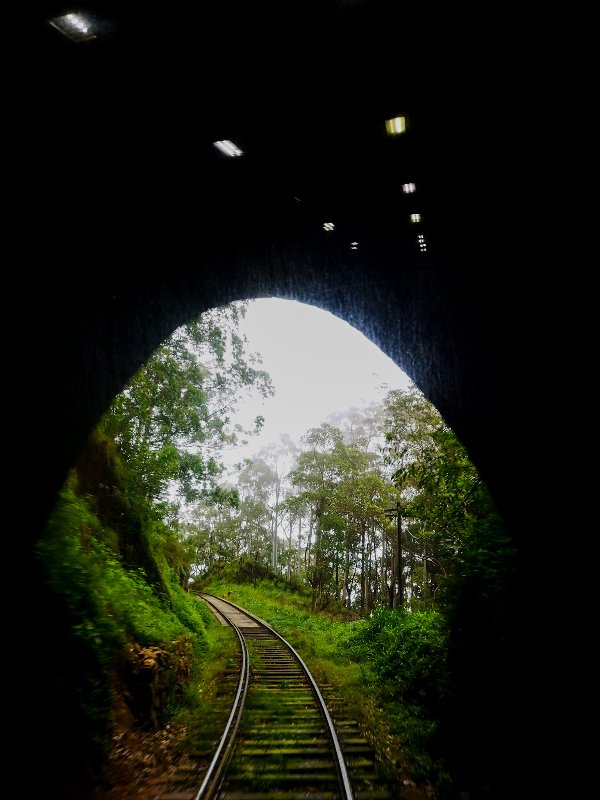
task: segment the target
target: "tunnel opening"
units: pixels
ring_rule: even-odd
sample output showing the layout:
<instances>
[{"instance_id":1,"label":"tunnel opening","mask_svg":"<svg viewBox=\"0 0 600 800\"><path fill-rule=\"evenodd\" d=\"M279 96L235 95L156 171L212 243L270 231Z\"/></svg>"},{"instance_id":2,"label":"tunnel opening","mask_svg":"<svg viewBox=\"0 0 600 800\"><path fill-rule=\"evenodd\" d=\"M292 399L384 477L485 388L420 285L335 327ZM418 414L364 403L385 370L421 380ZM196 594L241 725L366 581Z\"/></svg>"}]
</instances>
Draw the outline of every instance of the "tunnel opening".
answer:
<instances>
[{"instance_id":1,"label":"tunnel opening","mask_svg":"<svg viewBox=\"0 0 600 800\"><path fill-rule=\"evenodd\" d=\"M364 551L363 555L363 573L357 581L354 588L348 585L348 574L345 581L338 580L341 562L332 566L335 571L335 581L332 573L329 579L335 586L335 591L329 586L322 587L323 581L321 576L318 593L319 601L323 601L326 607L329 602L342 603L343 607L359 609L361 614L372 612L377 605L382 608L395 607L406 605L412 612L426 607L431 601L433 595L423 588L423 583L413 579L417 569L417 562L420 558L422 565L430 564L429 583L435 571L433 564L441 564L431 540L428 553L418 552L415 548L406 546L407 536L413 541L417 541L419 532L424 530L425 522L407 518L403 520L405 528L405 549L403 554L402 546L395 535L395 530L400 531L400 512L395 517L398 523L398 529L392 528L384 533L383 527L379 532L381 538L380 545L376 543L375 529L373 529L367 538L374 543L368 558L381 566L382 571L379 588L375 590L375 594L379 593L374 602L370 606L364 601L369 594L373 600L373 590L370 584L370 578L366 579L364 573ZM170 593L165 585L164 577L158 568L147 535L143 534L139 523L129 524L135 515L131 508L131 504L124 500L125 494L120 483L115 476L114 453L114 439L111 445L110 436L95 438L92 446L77 463L76 469L78 476L79 488L71 497L72 502L76 495L80 498L96 496L99 505L92 505L101 520L103 525L110 530L108 537L102 536L104 545L114 548L121 558L128 563L128 568L139 568L143 570L149 583L161 594L168 597ZM253 540L251 529L252 521L249 517L238 514L236 518L232 515L227 520L219 519L220 531L218 526L211 531L206 519L199 526L200 514L196 516L196 527L188 521L187 536L201 532L209 534L205 537L209 545L209 554L208 558L211 563L202 562L197 572L201 572L200 567L214 566L213 561L224 562L238 559L241 569L245 563L246 572L249 568L254 581L257 574L263 576L269 575L278 579L288 580L291 584L292 573L291 566L292 558L288 552L285 563L278 562L278 550L285 548L286 543L283 537L278 537L278 523L275 517L274 536L272 519L270 534L267 528L263 530L263 541L261 545L265 551L260 558L257 543L260 537L256 532ZM496 657L502 657L502 648L498 648L498 636L508 636L509 630L500 631L493 628L497 621L492 619L494 613L498 616L498 608L492 613L489 606L485 608L485 603L481 604L481 596L484 589L477 579L479 576L471 575L471 584L467 581L462 591L466 593L471 592L470 600L472 607L465 613L459 601L455 610L460 621L455 624L460 631L457 643L452 644L452 654L455 659L457 652L462 651L460 661L465 660L465 648L470 651L466 660L472 665L469 674L470 688L473 692L475 685L475 676L479 679L482 666L486 667L489 676L489 666L490 649ZM142 405L136 405L129 409L129 422L132 423L136 415L140 416L158 405L163 406L159 410L159 415L163 426L169 427L167 419L170 413L181 413L177 411L178 399L182 394L170 395L163 393L163 397L158 391L153 392L152 382L173 387L165 379L164 369L173 355L172 350L168 355L163 351L163 357L162 361L154 355L147 363L154 361L155 366L149 369L145 366L144 379L141 383L138 381L135 391L129 388L125 391L129 399L137 392L137 400L142 400ZM387 507L398 502L397 512L400 507L401 487L390 482L388 487L389 492L379 497L381 522L386 513L394 510ZM326 431L324 425L321 431L321 444L322 448L326 439L333 448L328 455L332 456L336 447L341 448L343 444L346 448L349 443L342 441L344 437L339 430L330 425ZM214 323L203 330L204 339L210 338L214 349L212 355L222 355L224 344L220 329ZM263 453L263 457L258 459L259 470L252 476L250 465L246 467L245 484L246 488L254 486L261 470L266 474L270 469L272 477L278 478L277 473L273 473L272 466L268 464ZM231 536L229 544L226 542L228 527L230 531L232 522L238 533L238 540L231 551ZM223 494L218 500L209 497L209 512L211 504L220 504L222 509L226 509L227 501L223 502ZM305 571L305 579L311 571L313 578L316 571L315 564L311 566L309 545L308 567ZM445 425L440 417L433 426L453 435ZM127 546L119 548L118 542L124 529L126 531ZM184 581L186 580L193 585L192 576L183 569L179 577ZM302 533L301 527L298 532L298 541L294 542L295 555L298 555ZM289 537L296 536L292 531L293 520L292 515L288 511ZM424 415L423 419L436 412L434 408L428 406L426 411L421 410ZM480 754L477 774L485 773ZM77 658L78 647L74 648L64 641L67 651L72 650ZM409 407L403 406L400 412L400 419L410 411ZM475 773L462 777L468 781L476 782ZM497 544L501 547L506 547L507 541L498 537ZM210 552L210 547L216 547L217 558L213 560ZM456 734L456 719L452 719L452 724L445 721ZM174 525L178 524L181 532L181 523L171 516L169 522ZM279 524L283 526L286 520L284 511L282 510ZM419 392L418 401L421 405L426 402L424 396ZM180 392L184 392L176 377L174 384ZM73 564L66 567L68 573L71 568L76 572L79 567ZM313 611L317 609L316 592L312 604ZM392 414L392 398L389 398L388 412ZM281 508L284 508L285 497L277 499L277 503L282 502ZM173 567L175 559L171 553L169 566ZM354 419L352 424L360 426L361 420ZM481 688L474 692L481 699ZM185 342L180 338L179 345L185 347ZM124 528L121 521L123 517L127 518ZM399 587L402 587L402 593L398 602ZM498 597L494 597L491 602L498 604ZM418 601L418 596L424 597L423 604ZM403 563L398 559L401 554L405 557ZM465 707L461 706L461 714L465 715ZM186 390L191 392L193 388L191 383ZM487 568L484 562L477 569ZM99 482L103 488L103 492L98 491ZM293 577L299 578L302 570L298 568L298 575ZM331 554L323 557L322 565ZM244 532L245 540L241 541L241 532ZM466 726L470 731L473 720ZM184 584L184 588L189 592L190 586ZM304 551L304 560L306 564L306 545ZM416 396L414 392L411 399L414 403ZM457 507L465 498L458 499ZM475 482L479 481L478 476L474 473ZM409 496L413 490L408 486ZM350 511L346 509L344 513L351 515ZM447 737L448 733L444 731L442 736ZM210 310L205 316L210 318ZM340 424L344 422L342 413ZM247 371L249 365L243 365ZM145 420L149 425L149 416ZM79 508L79 513L83 513L83 509ZM407 573L403 577L402 569ZM225 386L225 391L232 388ZM465 747L464 740L460 747ZM508 547L506 553L508 564ZM422 436L428 435L426 430ZM349 450L345 456L349 458ZM85 527L85 523L81 522L81 526ZM425 541L421 537L421 545ZM464 664L460 667L464 672ZM396 454L399 449L396 444ZM99 497L104 491L104 497ZM335 531L335 525L330 529ZM369 410L364 408L365 414ZM385 550L387 541L387 555ZM348 428L348 419L345 426ZM393 396L398 400L398 395ZM312 531L307 535L312 536ZM299 564L302 559L297 559ZM486 630L485 636L481 635ZM318 433L315 427L314 433ZM115 499L118 493L119 499ZM469 739L471 746L473 741ZM263 473L262 479L266 478ZM508 599L505 594L504 600ZM336 439L338 432L340 436ZM374 501L372 496L370 502ZM449 462L446 462L446 469ZM239 491L239 486L235 488ZM202 583L197 584L201 587Z\"/></svg>"},{"instance_id":2,"label":"tunnel opening","mask_svg":"<svg viewBox=\"0 0 600 800\"><path fill-rule=\"evenodd\" d=\"M47 25L58 11L51 2L27 12L18 62L38 65L17 80L15 111L10 117L15 160L10 209L14 246L9 299L24 310L22 325L7 325L6 374L12 377L7 449L11 456L9 498L16 595L26 586L28 606L18 624L19 655L15 660L22 741L31 741L28 720L39 719L43 730L38 749L43 766L65 765L64 750L78 751L78 735L65 724L57 736L53 720L71 711L53 702L68 655L31 555L68 470L105 407L165 337L194 314L237 299L273 295L313 303L347 319L405 368L463 442L507 522L519 559L512 620L520 634L482 662L475 633L462 661L465 703L456 708L455 745L465 771L477 776L480 796L535 796L538 778L528 737L542 735L540 678L556 654L552 642L540 642L529 612L539 607L539 565L551 548L540 547L537 488L530 496L531 475L543 465L532 439L542 395L532 368L543 349L544 327L534 331L539 287L534 258L524 270L520 253L530 236L523 212L534 194L507 175L531 175L528 147L523 148L523 110L506 93L507 77L523 87L518 64L491 48L486 55L469 31L403 38L401 53L391 3L333 3L338 10L363 9L348 27L336 10L322 27L322 4L294 4L298 26L283 24L281 40L272 41L269 11L246 7L241 25L233 20L229 4L208 17L218 23L208 33L203 5L167 41L163 16L145 19L139 28L133 14L108 3L119 36L74 44ZM212 143L231 139L246 157L222 158ZM225 51L230 81L211 81ZM416 197L401 188L414 182L422 192L419 209L406 207ZM401 136L388 137L384 126L401 131L398 115L406 113L409 125ZM427 251L418 244L415 225L424 225ZM198 63L198 30L207 46ZM61 652L54 668L42 656ZM478 703L482 696L495 698L493 706ZM317 45L307 60L307 42ZM467 618L458 628L474 630ZM39 787L48 789L40 768ZM489 78L482 93L479 75Z\"/></svg>"}]
</instances>

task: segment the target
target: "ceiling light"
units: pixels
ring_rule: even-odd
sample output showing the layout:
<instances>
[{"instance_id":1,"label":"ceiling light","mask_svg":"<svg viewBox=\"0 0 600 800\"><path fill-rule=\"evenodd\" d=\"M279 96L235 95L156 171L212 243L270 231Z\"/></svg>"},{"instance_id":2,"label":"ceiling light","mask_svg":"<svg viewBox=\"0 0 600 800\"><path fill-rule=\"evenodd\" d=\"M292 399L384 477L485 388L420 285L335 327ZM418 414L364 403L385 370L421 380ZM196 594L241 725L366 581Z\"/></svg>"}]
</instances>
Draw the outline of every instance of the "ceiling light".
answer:
<instances>
[{"instance_id":1,"label":"ceiling light","mask_svg":"<svg viewBox=\"0 0 600 800\"><path fill-rule=\"evenodd\" d=\"M239 148L232 142L229 140L221 140L213 143L216 148L226 155L230 157L237 157L243 155L243 151Z\"/></svg>"},{"instance_id":2,"label":"ceiling light","mask_svg":"<svg viewBox=\"0 0 600 800\"><path fill-rule=\"evenodd\" d=\"M387 134L391 136L398 135L404 133L406 129L406 122L405 117L400 116L385 121Z\"/></svg>"},{"instance_id":3,"label":"ceiling light","mask_svg":"<svg viewBox=\"0 0 600 800\"><path fill-rule=\"evenodd\" d=\"M411 182L409 183L402 184L402 189L404 193L408 194L413 193L416 191L416 187L415 183Z\"/></svg>"},{"instance_id":4,"label":"ceiling light","mask_svg":"<svg viewBox=\"0 0 600 800\"><path fill-rule=\"evenodd\" d=\"M410 221L413 223L417 223L421 221L421 215L418 213L414 213L410 214Z\"/></svg>"},{"instance_id":5,"label":"ceiling light","mask_svg":"<svg viewBox=\"0 0 600 800\"><path fill-rule=\"evenodd\" d=\"M55 17L49 20L49 24L76 43L96 38L93 28L92 22L83 15L78 13L70 13Z\"/></svg>"},{"instance_id":6,"label":"ceiling light","mask_svg":"<svg viewBox=\"0 0 600 800\"><path fill-rule=\"evenodd\" d=\"M323 229L327 231L332 231L336 228L335 227L334 223L330 222L327 222L323 224Z\"/></svg>"}]
</instances>

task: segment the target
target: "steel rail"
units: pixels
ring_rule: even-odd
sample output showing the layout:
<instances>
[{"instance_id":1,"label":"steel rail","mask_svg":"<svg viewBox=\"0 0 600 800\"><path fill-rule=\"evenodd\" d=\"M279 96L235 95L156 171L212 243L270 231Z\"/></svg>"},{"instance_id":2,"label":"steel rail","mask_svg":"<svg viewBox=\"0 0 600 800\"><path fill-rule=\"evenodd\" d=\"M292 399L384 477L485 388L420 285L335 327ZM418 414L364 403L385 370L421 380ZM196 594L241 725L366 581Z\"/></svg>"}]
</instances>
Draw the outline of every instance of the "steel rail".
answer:
<instances>
[{"instance_id":1,"label":"steel rail","mask_svg":"<svg viewBox=\"0 0 600 800\"><path fill-rule=\"evenodd\" d=\"M202 597L212 597L231 606L266 628L290 650L298 661L311 685L327 725L329 737L335 753L336 768L343 792L343 800L354 800L353 794L345 761L332 720L323 697L311 673L299 654L283 637L266 622L254 614L230 601L213 595L202 593ZM199 800L199 796L194 799Z\"/></svg>"},{"instance_id":2,"label":"steel rail","mask_svg":"<svg viewBox=\"0 0 600 800\"><path fill-rule=\"evenodd\" d=\"M238 627L230 620L224 617L230 626L235 630L240 642L242 657L241 673L237 691L227 723L216 751L206 773L201 786L193 800L210 800L218 788L223 771L230 758L242 711L245 701L249 683L249 662L247 646L242 634ZM218 611L206 596L205 601L209 603Z\"/></svg>"}]
</instances>

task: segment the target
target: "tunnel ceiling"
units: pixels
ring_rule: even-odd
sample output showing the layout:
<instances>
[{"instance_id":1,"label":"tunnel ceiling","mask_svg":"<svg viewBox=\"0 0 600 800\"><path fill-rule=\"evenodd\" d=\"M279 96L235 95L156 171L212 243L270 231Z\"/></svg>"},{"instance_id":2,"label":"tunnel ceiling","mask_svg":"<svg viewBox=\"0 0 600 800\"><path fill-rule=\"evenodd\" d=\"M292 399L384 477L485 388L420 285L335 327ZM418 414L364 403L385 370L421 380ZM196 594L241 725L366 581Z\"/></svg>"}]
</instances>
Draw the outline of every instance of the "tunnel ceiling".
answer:
<instances>
[{"instance_id":1,"label":"tunnel ceiling","mask_svg":"<svg viewBox=\"0 0 600 800\"><path fill-rule=\"evenodd\" d=\"M490 159L473 164L473 149L490 146L489 137L506 109L494 106L498 67L487 40L469 35L459 14L413 8L410 4L356 0L173 4L108 3L91 1L80 6L49 2L38 3L26 14L19 43L21 61L28 66L18 78L22 123L17 123L18 136L29 144L27 171L63 184L66 192L91 192L117 180L128 194L130 217L152 216L151 195L184 215L179 235L188 236L194 213L211 214L218 225L237 213L251 223L272 213L298 214L321 224L333 220L347 243L359 240L360 247L383 236L394 238L405 257L423 253L408 214L420 212L430 258L449 258L451 247L461 245L463 267L469 252L464 237L475 243L482 227L470 221L482 183L492 180ZM81 14L96 38L75 43L48 23L68 12ZM245 152L240 159L226 159L212 143L228 138ZM406 134L386 136L385 119L406 115ZM411 198L403 194L402 185L414 181L418 192Z\"/></svg>"},{"instance_id":2,"label":"tunnel ceiling","mask_svg":"<svg viewBox=\"0 0 600 800\"><path fill-rule=\"evenodd\" d=\"M41 452L54 487L81 437L151 349L188 315L236 297L276 293L315 302L354 323L412 376L454 427L503 494L502 444L517 414L502 376L528 359L518 295L510 288L523 272L513 255L522 229L514 222L515 134L522 122L515 92L517 60L505 58L498 19L492 37L488 23L454 8L446 10L375 0L339 0L173 4L101 2L68 5L44 1L22 8L13 39L17 67L10 88L9 151L15 175L9 212L17 239L11 296L18 298L26 320L19 335L36 355L36 377L18 351L12 368L24 395L16 448ZM94 38L74 42L50 22L69 12L89 21ZM213 145L230 139L244 154L230 159ZM388 136L386 120L404 116L406 131ZM34 418L41 433L22 434ZM503 324L509 305L511 326Z\"/></svg>"}]
</instances>

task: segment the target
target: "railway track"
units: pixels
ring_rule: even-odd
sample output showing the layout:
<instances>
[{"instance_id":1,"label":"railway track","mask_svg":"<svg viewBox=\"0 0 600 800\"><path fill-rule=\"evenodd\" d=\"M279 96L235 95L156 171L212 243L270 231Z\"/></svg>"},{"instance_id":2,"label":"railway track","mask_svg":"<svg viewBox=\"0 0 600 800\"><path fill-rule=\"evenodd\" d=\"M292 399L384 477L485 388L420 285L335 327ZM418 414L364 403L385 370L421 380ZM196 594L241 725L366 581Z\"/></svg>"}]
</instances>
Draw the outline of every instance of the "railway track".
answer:
<instances>
[{"instance_id":1,"label":"railway track","mask_svg":"<svg viewBox=\"0 0 600 800\"><path fill-rule=\"evenodd\" d=\"M239 638L241 651L240 680L230 718L214 757L194 800L322 800L389 800L395 796L378 775L374 751L356 725L342 714L334 721L315 681L297 652L275 631L263 621L228 601L209 595L202 595L222 622L233 626Z\"/></svg>"}]
</instances>

